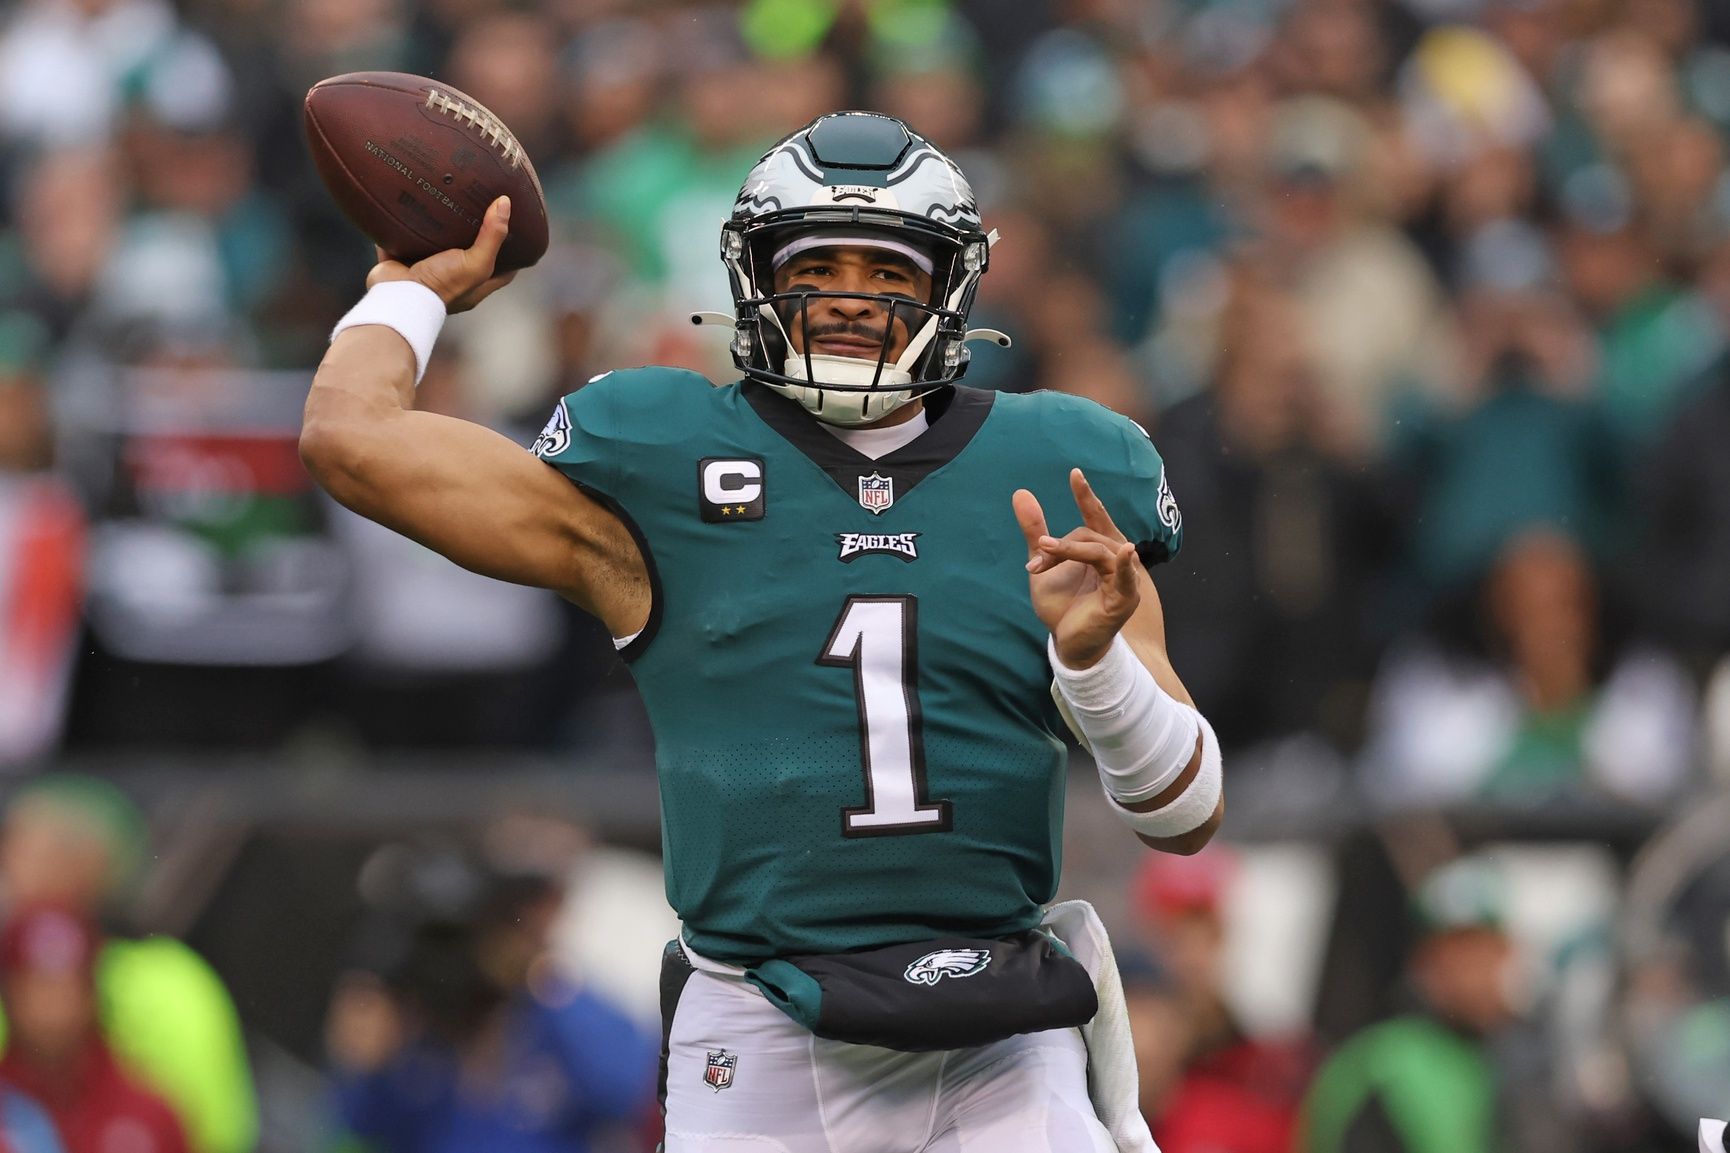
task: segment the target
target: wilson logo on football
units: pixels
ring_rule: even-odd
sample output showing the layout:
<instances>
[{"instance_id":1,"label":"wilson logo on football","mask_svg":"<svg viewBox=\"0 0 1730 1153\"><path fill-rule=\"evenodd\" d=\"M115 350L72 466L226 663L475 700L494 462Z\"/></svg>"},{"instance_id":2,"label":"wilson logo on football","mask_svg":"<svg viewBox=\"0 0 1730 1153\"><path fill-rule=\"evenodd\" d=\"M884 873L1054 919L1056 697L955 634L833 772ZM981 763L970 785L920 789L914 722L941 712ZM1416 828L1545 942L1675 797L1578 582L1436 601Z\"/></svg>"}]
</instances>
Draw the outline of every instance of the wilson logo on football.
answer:
<instances>
[{"instance_id":1,"label":"wilson logo on football","mask_svg":"<svg viewBox=\"0 0 1730 1153\"><path fill-rule=\"evenodd\" d=\"M911 983L933 986L946 977L960 978L975 975L985 970L990 960L990 951L985 949L943 949L926 954L909 965L904 974L904 978Z\"/></svg>"}]
</instances>

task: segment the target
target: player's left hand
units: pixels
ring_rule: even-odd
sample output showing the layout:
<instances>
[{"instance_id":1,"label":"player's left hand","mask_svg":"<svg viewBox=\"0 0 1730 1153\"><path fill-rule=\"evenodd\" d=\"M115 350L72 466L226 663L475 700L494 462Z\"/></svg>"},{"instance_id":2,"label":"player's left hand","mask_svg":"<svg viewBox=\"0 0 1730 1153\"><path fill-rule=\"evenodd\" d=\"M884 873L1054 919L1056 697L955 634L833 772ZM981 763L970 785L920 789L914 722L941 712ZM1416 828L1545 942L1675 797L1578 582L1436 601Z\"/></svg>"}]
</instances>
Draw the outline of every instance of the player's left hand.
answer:
<instances>
[{"instance_id":1,"label":"player's left hand","mask_svg":"<svg viewBox=\"0 0 1730 1153\"><path fill-rule=\"evenodd\" d=\"M1141 602L1137 575L1141 565L1133 544L1121 533L1079 468L1070 470L1070 485L1084 524L1059 539L1050 535L1040 502L1026 489L1017 490L1012 498L1015 515L1027 541L1030 594L1034 610L1050 632L1060 661L1072 669L1088 668L1100 659Z\"/></svg>"}]
</instances>

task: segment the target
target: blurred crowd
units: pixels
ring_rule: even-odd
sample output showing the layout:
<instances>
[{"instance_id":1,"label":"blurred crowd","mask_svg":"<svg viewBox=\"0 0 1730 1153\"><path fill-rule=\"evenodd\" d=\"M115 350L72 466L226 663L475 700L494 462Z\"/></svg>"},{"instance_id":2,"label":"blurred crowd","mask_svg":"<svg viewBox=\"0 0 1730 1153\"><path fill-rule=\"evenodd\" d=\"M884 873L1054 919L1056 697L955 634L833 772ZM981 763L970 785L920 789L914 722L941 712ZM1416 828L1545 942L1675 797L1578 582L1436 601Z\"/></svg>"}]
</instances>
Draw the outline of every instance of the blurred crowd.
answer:
<instances>
[{"instance_id":1,"label":"blurred crowd","mask_svg":"<svg viewBox=\"0 0 1730 1153\"><path fill-rule=\"evenodd\" d=\"M968 384L1088 395L1144 423L1163 453L1187 529L1184 553L1157 573L1174 663L1221 735L1238 813L1349 814L1381 831L1340 848L1338 915L1360 914L1331 940L1321 990L1374 979L1316 1035L1252 1050L1217 989L1219 887L1135 898L1147 1016L1193 1044L1142 1056L1169 1153L1291 1149L1296 1105L1327 1052L1309 1152L1490 1148L1434 1135L1396 1088L1370 1093L1366 1070L1451 1062L1460 1092L1511 1152L1642 1148L1639 1059L1598 1049L1527 1097L1573 1101L1572 1114L1508 1127L1482 1092L1484 1052L1536 1079L1520 1045L1490 1042L1517 1013L1496 1001L1507 920L1482 877L1447 882L1467 896L1422 898L1441 851L1415 861L1398 822L1431 811L1525 813L1556 835L1592 836L1568 814L1636 814L1635 834L1610 846L1619 871L1651 828L1700 802L1730 769L1730 8L1713 0L671 0L0 0L0 763L27 769L88 750L321 747L642 748L610 644L598 627L552 597L475 578L321 499L295 458L299 406L331 325L358 293L373 252L322 191L301 140L300 98L317 79L363 68L431 73L476 97L512 127L537 165L553 216L553 249L509 290L449 326L418 400L527 440L557 397L611 366L668 362L730 380L724 340L689 325L689 311L727 305L717 234L745 171L769 143L826 110L864 106L901 116L962 164L1001 235L974 316L1016 340L974 352ZM465 948L486 955L472 1004L435 1006L432 1039L408 1040L377 972L340 985L339 1099L383 1151L416 1150L417 1103L391 1097L393 1061L445 1082L560 1053L565 992L529 994L533 942L501 940L547 910L551 890L469 878L463 897L420 895L433 938L461 907L462 940L423 941L434 969ZM1655 930L1632 994L1646 1038L1691 1026L1696 1064L1659 1074L1680 1115L1730 1088L1730 1018L1704 1025L1684 1012L1730 990L1715 886L1684 901L1697 948ZM8 894L20 923L0 938L0 986L45 954L74 977L106 972L99 911ZM1193 1068L1270 1094L1269 1120L1210 1136L1201 1120L1223 1107L1179 1074ZM1612 1012L1588 965L1549 987L1576 1041ZM1436 1021L1335 1050L1396 989ZM635 1107L596 1088L595 1115L621 1122ZM399 877L401 906L436 867Z\"/></svg>"}]
</instances>

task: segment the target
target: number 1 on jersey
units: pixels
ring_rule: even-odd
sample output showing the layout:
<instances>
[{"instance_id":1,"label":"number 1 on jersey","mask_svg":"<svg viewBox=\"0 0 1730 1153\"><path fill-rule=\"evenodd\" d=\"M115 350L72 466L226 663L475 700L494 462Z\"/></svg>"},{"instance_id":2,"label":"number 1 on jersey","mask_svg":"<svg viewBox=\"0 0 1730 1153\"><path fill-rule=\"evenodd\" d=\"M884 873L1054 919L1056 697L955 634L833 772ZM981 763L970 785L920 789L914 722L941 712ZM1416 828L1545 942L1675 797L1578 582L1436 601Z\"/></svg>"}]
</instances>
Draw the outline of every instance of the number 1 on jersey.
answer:
<instances>
[{"instance_id":1,"label":"number 1 on jersey","mask_svg":"<svg viewBox=\"0 0 1730 1153\"><path fill-rule=\"evenodd\" d=\"M917 691L916 598L909 596L849 596L817 664L853 669L861 735L861 753L866 785L866 805L843 810L843 833L847 836L893 835L948 830L951 826L951 803L927 800L921 709Z\"/></svg>"}]
</instances>

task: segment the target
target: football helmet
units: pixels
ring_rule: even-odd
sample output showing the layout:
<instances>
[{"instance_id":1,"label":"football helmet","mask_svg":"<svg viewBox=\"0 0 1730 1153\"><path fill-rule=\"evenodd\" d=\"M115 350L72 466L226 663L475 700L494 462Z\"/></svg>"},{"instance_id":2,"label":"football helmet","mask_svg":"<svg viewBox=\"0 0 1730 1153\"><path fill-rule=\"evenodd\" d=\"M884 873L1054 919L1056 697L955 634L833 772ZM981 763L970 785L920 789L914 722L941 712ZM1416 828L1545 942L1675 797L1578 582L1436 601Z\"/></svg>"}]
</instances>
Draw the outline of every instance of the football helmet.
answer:
<instances>
[{"instance_id":1,"label":"football helmet","mask_svg":"<svg viewBox=\"0 0 1730 1153\"><path fill-rule=\"evenodd\" d=\"M984 337L1008 347L1009 337L989 329L968 330L967 319L996 234L983 232L972 190L956 164L894 117L868 112L841 112L823 116L779 142L750 170L721 236L721 256L731 280L735 314L697 313L693 323L722 323L733 327L732 358L742 373L793 399L825 423L853 427L874 423L914 398L959 378L968 364L967 340ZM774 269L800 249L825 245L862 245L896 251L931 276L931 298L918 301L906 295L775 290ZM863 298L879 303L886 319L881 350L874 360L794 352L789 332L804 323L814 299ZM910 334L905 351L890 359L897 322Z\"/></svg>"}]
</instances>

